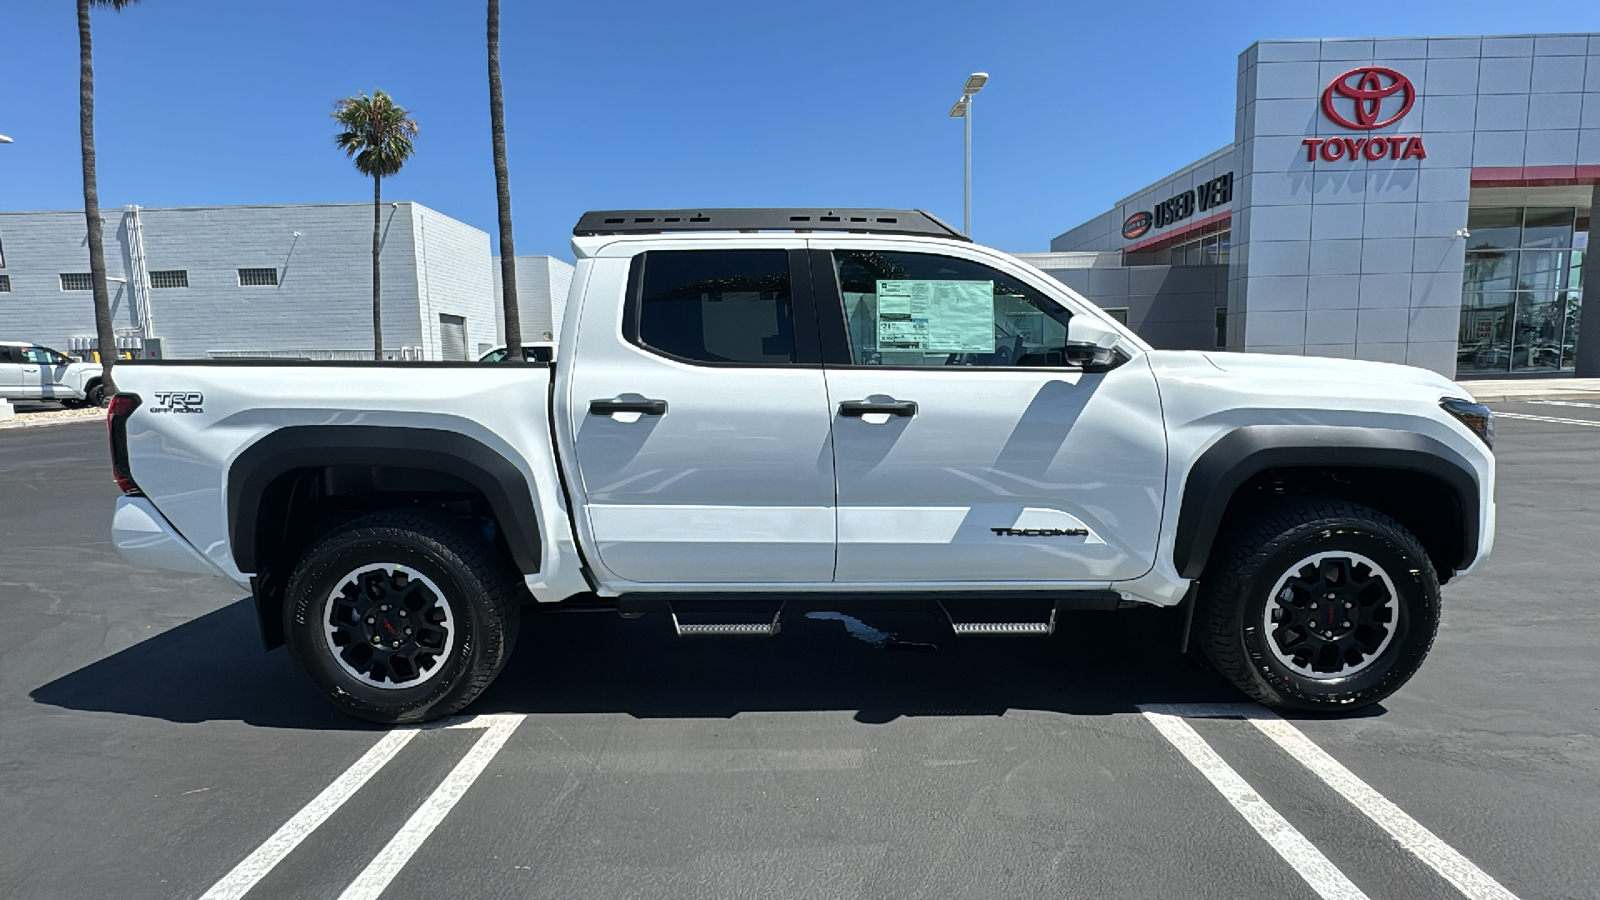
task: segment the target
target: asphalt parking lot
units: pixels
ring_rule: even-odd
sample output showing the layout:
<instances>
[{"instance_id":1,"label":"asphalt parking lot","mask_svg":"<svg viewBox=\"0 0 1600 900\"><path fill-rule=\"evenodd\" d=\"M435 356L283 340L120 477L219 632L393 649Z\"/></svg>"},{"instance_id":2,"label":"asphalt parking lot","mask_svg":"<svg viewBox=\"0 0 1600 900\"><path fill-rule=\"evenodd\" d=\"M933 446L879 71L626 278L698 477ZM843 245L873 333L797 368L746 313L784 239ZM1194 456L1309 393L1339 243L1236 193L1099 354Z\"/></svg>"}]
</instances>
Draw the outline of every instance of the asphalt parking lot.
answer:
<instances>
[{"instance_id":1,"label":"asphalt parking lot","mask_svg":"<svg viewBox=\"0 0 1600 900\"><path fill-rule=\"evenodd\" d=\"M676 640L660 616L627 622L606 614L528 617L510 667L467 717L448 726L386 733L332 713L280 651L261 652L249 602L233 584L128 567L107 540L113 497L99 423L0 431L0 897L1216 897L1600 897L1600 610L1594 586L1600 547L1600 397L1561 401L1499 403L1499 533L1495 555L1479 575L1446 587L1444 628L1421 674L1385 704L1352 718L1283 720L1261 714L1214 676L1181 664L1146 611L1072 615L1051 638L953 638L931 616L910 612L859 615L864 625L937 650L899 653L855 636L838 617L790 618L779 637Z\"/></svg>"}]
</instances>

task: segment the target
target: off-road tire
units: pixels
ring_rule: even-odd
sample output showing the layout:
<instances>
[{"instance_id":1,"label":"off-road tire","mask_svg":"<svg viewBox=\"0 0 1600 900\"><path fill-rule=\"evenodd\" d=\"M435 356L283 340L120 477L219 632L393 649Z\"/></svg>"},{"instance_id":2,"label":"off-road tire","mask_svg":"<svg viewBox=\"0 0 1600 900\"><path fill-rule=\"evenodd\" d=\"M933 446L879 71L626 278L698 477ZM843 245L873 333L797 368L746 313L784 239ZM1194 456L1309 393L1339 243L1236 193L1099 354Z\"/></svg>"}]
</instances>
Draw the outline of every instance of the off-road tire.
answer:
<instances>
[{"instance_id":1,"label":"off-road tire","mask_svg":"<svg viewBox=\"0 0 1600 900\"><path fill-rule=\"evenodd\" d=\"M1273 709L1291 711L1348 712L1380 701L1400 688L1417 670L1434 642L1440 616L1440 589L1437 575L1424 548L1411 533L1388 516L1361 505L1333 498L1301 498L1277 502L1231 519L1202 577L1191 638L1209 664L1247 695ZM1297 563L1319 553L1357 553L1380 565L1393 584L1393 632L1386 646L1347 676L1315 678L1296 670L1277 656L1265 620L1269 595L1280 578L1289 577Z\"/></svg>"},{"instance_id":2,"label":"off-road tire","mask_svg":"<svg viewBox=\"0 0 1600 900\"><path fill-rule=\"evenodd\" d=\"M86 392L84 405L96 407L108 407L111 396L103 382L98 381L91 384Z\"/></svg>"},{"instance_id":3,"label":"off-road tire","mask_svg":"<svg viewBox=\"0 0 1600 900\"><path fill-rule=\"evenodd\" d=\"M378 512L352 521L321 537L305 552L289 579L284 606L284 633L291 654L321 692L339 709L358 718L384 724L424 722L458 712L479 696L496 677L511 654L518 627L520 609L516 573L487 540L468 523L427 509ZM340 661L325 626L330 613L331 595L354 570L379 563L398 564L423 575L440 588L452 616L450 648L436 659L435 668L415 685L377 687L353 675Z\"/></svg>"}]
</instances>

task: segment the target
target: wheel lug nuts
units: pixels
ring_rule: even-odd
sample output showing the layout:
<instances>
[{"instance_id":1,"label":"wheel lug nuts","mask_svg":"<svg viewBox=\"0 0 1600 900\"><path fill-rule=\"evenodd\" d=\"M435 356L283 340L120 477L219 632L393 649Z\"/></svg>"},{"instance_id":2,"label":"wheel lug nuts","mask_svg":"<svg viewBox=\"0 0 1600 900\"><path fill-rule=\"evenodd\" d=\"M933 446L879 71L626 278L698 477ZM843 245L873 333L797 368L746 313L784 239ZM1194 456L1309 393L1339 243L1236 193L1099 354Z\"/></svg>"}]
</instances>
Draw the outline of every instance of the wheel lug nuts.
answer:
<instances>
[{"instance_id":1,"label":"wheel lug nuts","mask_svg":"<svg viewBox=\"0 0 1600 900\"><path fill-rule=\"evenodd\" d=\"M409 635L413 634L413 629L409 627L404 629L404 634Z\"/></svg>"},{"instance_id":2,"label":"wheel lug nuts","mask_svg":"<svg viewBox=\"0 0 1600 900\"><path fill-rule=\"evenodd\" d=\"M1341 627L1347 628L1351 627L1351 623L1348 621L1344 621L1341 623Z\"/></svg>"},{"instance_id":3,"label":"wheel lug nuts","mask_svg":"<svg viewBox=\"0 0 1600 900\"><path fill-rule=\"evenodd\" d=\"M381 646L383 642L380 636L373 639L373 644L376 646Z\"/></svg>"},{"instance_id":4,"label":"wheel lug nuts","mask_svg":"<svg viewBox=\"0 0 1600 900\"><path fill-rule=\"evenodd\" d=\"M1312 602L1309 606L1310 609L1314 610L1318 609L1318 605L1316 602Z\"/></svg>"},{"instance_id":5,"label":"wheel lug nuts","mask_svg":"<svg viewBox=\"0 0 1600 900\"><path fill-rule=\"evenodd\" d=\"M398 615L403 618L407 616L407 610L400 610Z\"/></svg>"},{"instance_id":6,"label":"wheel lug nuts","mask_svg":"<svg viewBox=\"0 0 1600 900\"><path fill-rule=\"evenodd\" d=\"M368 617L364 620L366 624L371 625L375 624L375 617Z\"/></svg>"},{"instance_id":7,"label":"wheel lug nuts","mask_svg":"<svg viewBox=\"0 0 1600 900\"><path fill-rule=\"evenodd\" d=\"M379 607L380 611L384 611L387 612L390 608L388 604L384 604Z\"/></svg>"},{"instance_id":8,"label":"wheel lug nuts","mask_svg":"<svg viewBox=\"0 0 1600 900\"><path fill-rule=\"evenodd\" d=\"M397 640L392 642L392 647L397 648L401 645L401 641Z\"/></svg>"}]
</instances>

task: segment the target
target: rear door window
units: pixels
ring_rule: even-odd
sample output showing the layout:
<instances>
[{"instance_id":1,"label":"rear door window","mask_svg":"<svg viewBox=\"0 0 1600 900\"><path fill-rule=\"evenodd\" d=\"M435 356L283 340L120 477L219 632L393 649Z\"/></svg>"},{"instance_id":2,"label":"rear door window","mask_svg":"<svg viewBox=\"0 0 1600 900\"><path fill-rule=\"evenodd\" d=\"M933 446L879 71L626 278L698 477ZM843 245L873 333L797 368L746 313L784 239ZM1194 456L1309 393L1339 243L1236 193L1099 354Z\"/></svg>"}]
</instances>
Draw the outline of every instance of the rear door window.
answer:
<instances>
[{"instance_id":1,"label":"rear door window","mask_svg":"<svg viewBox=\"0 0 1600 900\"><path fill-rule=\"evenodd\" d=\"M666 356L688 362L728 365L777 365L795 363L794 287L791 281L788 251L781 249L650 251L635 258L632 278L635 334L628 337L640 346Z\"/></svg>"}]
</instances>

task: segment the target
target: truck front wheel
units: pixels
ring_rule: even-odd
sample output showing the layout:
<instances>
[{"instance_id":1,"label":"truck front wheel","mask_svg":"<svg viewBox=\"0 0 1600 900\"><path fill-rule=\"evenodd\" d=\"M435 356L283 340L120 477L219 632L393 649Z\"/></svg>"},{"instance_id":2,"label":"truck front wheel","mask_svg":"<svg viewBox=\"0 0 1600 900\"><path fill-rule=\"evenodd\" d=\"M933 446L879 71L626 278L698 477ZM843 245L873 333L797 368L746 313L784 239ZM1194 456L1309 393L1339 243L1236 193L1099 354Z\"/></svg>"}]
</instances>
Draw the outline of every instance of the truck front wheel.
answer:
<instances>
[{"instance_id":1,"label":"truck front wheel","mask_svg":"<svg viewBox=\"0 0 1600 900\"><path fill-rule=\"evenodd\" d=\"M497 675L512 651L519 613L513 574L488 543L459 520L427 511L397 511L372 514L353 521L321 538L306 552L290 578L284 607L286 640L291 653L318 688L340 709L359 718L385 724L420 722L454 713L472 702Z\"/></svg>"},{"instance_id":2,"label":"truck front wheel","mask_svg":"<svg viewBox=\"0 0 1600 900\"><path fill-rule=\"evenodd\" d=\"M1194 629L1202 652L1214 667L1250 697L1276 710L1352 711L1388 697L1415 673L1431 647L1440 617L1440 587L1428 555L1416 538L1394 520L1367 507L1337 499L1308 498L1271 505L1232 520L1236 532L1226 536L1202 579Z\"/></svg>"}]
</instances>

